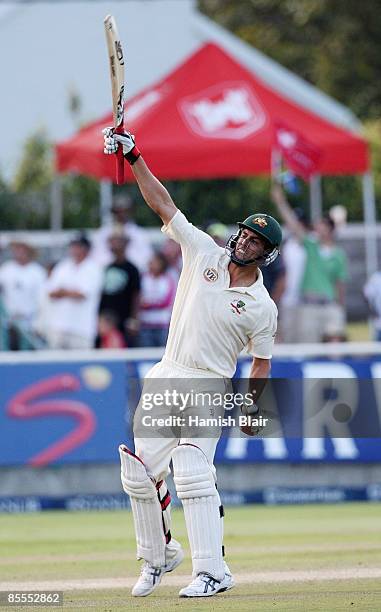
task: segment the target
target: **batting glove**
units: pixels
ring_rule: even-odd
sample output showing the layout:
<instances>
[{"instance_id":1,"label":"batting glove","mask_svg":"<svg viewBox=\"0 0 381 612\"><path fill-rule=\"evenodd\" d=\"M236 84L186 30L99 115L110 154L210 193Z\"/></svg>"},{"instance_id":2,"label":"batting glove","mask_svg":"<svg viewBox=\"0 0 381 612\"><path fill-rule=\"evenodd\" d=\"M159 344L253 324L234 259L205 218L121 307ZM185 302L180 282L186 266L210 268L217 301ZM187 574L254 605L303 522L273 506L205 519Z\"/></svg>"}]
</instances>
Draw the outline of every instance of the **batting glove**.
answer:
<instances>
[{"instance_id":1,"label":"batting glove","mask_svg":"<svg viewBox=\"0 0 381 612\"><path fill-rule=\"evenodd\" d=\"M111 154L115 154L118 150L120 143L123 148L123 155L132 166L135 163L141 154L138 148L136 147L134 135L128 132L121 134L115 133L115 129L111 127L108 127L102 130L104 137L104 153L108 155Z\"/></svg>"},{"instance_id":2,"label":"batting glove","mask_svg":"<svg viewBox=\"0 0 381 612\"><path fill-rule=\"evenodd\" d=\"M250 419L259 419L262 415L260 409L257 404L253 403L255 404L241 406L241 411L242 415ZM247 435L252 436L256 436L260 434L263 429L263 426L251 424L248 424L241 427L241 430Z\"/></svg>"}]
</instances>

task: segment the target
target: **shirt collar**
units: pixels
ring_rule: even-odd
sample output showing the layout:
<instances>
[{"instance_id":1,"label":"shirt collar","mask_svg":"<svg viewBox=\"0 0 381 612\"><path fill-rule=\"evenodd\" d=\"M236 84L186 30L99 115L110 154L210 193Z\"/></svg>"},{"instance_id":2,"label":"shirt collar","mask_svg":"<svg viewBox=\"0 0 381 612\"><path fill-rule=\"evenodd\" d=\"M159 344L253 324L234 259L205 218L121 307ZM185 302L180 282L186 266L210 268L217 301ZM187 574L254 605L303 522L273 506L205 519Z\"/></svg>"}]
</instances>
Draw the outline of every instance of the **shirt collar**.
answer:
<instances>
[{"instance_id":1,"label":"shirt collar","mask_svg":"<svg viewBox=\"0 0 381 612\"><path fill-rule=\"evenodd\" d=\"M258 276L256 281L252 285L244 287L228 287L228 290L235 291L253 296L254 296L257 291L263 286L263 275L260 269L261 268L257 268L258 272ZM226 269L226 273L229 275L228 268L230 261L230 257L224 253L224 265Z\"/></svg>"}]
</instances>

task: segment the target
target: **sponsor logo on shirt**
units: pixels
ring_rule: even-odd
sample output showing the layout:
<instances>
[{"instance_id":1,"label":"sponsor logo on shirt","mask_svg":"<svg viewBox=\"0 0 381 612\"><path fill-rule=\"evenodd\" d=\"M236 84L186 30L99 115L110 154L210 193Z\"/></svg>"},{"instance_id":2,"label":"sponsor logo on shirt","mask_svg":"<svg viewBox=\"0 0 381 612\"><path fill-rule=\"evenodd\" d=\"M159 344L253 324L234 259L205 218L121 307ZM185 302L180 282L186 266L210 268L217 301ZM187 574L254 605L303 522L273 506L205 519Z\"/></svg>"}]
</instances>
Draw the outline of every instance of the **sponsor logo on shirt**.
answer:
<instances>
[{"instance_id":1,"label":"sponsor logo on shirt","mask_svg":"<svg viewBox=\"0 0 381 612\"><path fill-rule=\"evenodd\" d=\"M242 300L236 299L230 303L231 309L232 312L236 314L241 315L242 312L246 312L245 304Z\"/></svg>"},{"instance_id":2,"label":"sponsor logo on shirt","mask_svg":"<svg viewBox=\"0 0 381 612\"><path fill-rule=\"evenodd\" d=\"M218 278L218 273L216 269L212 268L206 268L203 273L204 279L209 282L216 282Z\"/></svg>"}]
</instances>

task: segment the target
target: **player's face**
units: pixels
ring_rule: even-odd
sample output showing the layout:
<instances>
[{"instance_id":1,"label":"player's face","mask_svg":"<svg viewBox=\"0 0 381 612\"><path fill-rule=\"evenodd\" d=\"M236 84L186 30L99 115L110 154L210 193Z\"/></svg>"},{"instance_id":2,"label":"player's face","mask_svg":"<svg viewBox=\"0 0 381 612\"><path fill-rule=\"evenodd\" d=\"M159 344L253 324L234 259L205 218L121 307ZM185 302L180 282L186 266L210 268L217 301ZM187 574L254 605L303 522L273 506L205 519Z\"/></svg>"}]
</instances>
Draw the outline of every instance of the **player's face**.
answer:
<instances>
[{"instance_id":1,"label":"player's face","mask_svg":"<svg viewBox=\"0 0 381 612\"><path fill-rule=\"evenodd\" d=\"M254 232L245 228L241 232L236 244L235 251L235 256L239 259L244 261L254 259L263 256L266 248L266 244L265 240L260 237Z\"/></svg>"}]
</instances>

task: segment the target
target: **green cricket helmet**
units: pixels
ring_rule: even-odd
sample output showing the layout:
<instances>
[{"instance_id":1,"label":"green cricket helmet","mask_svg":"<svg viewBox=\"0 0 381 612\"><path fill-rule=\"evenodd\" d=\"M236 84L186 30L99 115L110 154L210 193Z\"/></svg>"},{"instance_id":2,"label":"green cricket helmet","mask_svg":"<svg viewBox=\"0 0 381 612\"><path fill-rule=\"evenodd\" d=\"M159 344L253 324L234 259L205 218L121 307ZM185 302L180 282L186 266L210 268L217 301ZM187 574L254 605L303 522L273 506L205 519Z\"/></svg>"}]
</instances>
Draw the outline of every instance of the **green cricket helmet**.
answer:
<instances>
[{"instance_id":1,"label":"green cricket helmet","mask_svg":"<svg viewBox=\"0 0 381 612\"><path fill-rule=\"evenodd\" d=\"M273 262L280 253L280 246L282 239L282 231L278 222L270 215L263 213L258 213L248 216L243 222L238 222L239 230L236 234L230 237L226 246L228 252L232 261L240 266L249 265L256 263L257 265L266 266ZM248 260L243 260L237 257L235 253L236 244L243 229L247 229L255 233L265 240L268 246L266 247L263 255L259 257Z\"/></svg>"}]
</instances>

